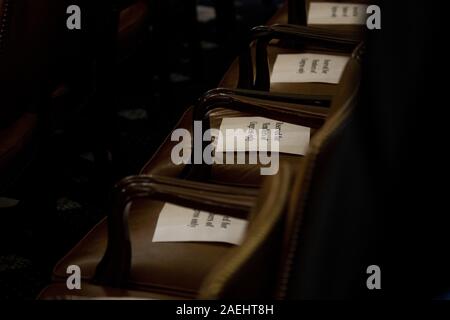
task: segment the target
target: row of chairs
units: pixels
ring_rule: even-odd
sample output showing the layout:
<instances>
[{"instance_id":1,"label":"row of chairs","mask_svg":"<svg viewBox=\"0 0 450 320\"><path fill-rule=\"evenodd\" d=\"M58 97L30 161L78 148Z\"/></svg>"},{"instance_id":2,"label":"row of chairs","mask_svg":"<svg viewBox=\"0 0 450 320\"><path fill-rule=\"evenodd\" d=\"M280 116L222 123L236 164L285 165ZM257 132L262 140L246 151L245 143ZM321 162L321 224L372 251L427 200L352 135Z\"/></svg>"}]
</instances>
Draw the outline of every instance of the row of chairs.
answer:
<instances>
[{"instance_id":1,"label":"row of chairs","mask_svg":"<svg viewBox=\"0 0 450 320\"><path fill-rule=\"evenodd\" d=\"M305 25L310 1L287 1L267 25L253 28L248 47L232 64L217 88L208 92L183 114L175 129L184 129L193 134L195 121L201 121L204 128L219 128L223 119L250 116L257 116L311 128L311 137L306 156L280 153L280 171L275 176L265 177L260 175L261 165L186 164L177 166L171 159L171 153L176 143L168 137L138 175L123 179L116 185L107 218L99 222L53 269L53 283L41 292L39 299L139 298L150 299L293 298L292 289L296 284L295 266L301 253L300 247L305 220L321 207L320 194L328 182L327 169L352 118L353 110L357 102L364 45L364 28L360 25ZM228 216L249 221L245 236L240 246L211 242L153 242L151 236L155 230L160 212L166 203ZM270 79L277 55L288 53L316 53L347 57L348 61L338 84L320 83L271 83ZM69 288L68 283L70 266L78 266L81 271L81 288Z\"/></svg>"}]
</instances>

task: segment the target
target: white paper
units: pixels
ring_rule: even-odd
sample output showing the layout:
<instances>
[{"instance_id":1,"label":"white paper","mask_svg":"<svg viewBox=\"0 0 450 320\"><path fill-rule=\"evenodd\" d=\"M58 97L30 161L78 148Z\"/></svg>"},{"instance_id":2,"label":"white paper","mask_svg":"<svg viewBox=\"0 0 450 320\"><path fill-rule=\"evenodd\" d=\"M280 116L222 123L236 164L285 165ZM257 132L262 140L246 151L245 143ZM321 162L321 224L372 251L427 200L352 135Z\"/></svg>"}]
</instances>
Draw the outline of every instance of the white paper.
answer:
<instances>
[{"instance_id":1,"label":"white paper","mask_svg":"<svg viewBox=\"0 0 450 320\"><path fill-rule=\"evenodd\" d=\"M238 245L243 241L245 234L248 222L245 220L206 212L183 207L168 203L166 203L160 213L155 231L153 237L153 242L221 242Z\"/></svg>"},{"instance_id":2,"label":"white paper","mask_svg":"<svg viewBox=\"0 0 450 320\"><path fill-rule=\"evenodd\" d=\"M261 151L271 150L269 144L265 150L257 143L251 143L248 141L257 141L261 138L271 139L267 130L278 130L278 134L275 137L279 143L279 152L300 155L305 155L309 146L310 136L310 128L304 126L296 125L261 117L236 117L234 118L223 118L220 128L221 135L219 137L216 148L216 152L238 152ZM241 129L242 134L236 138L234 134L227 134L228 129ZM266 135L263 137L260 135Z\"/></svg>"},{"instance_id":3,"label":"white paper","mask_svg":"<svg viewBox=\"0 0 450 320\"><path fill-rule=\"evenodd\" d=\"M271 77L271 83L303 83L314 82L338 84L350 57L332 55L304 53L306 54L279 54L275 61Z\"/></svg>"},{"instance_id":4,"label":"white paper","mask_svg":"<svg viewBox=\"0 0 450 320\"><path fill-rule=\"evenodd\" d=\"M322 2L311 2L309 9L307 23L310 24L320 24L353 25L362 25L366 23L367 15L366 10L369 5L350 3Z\"/></svg>"}]
</instances>

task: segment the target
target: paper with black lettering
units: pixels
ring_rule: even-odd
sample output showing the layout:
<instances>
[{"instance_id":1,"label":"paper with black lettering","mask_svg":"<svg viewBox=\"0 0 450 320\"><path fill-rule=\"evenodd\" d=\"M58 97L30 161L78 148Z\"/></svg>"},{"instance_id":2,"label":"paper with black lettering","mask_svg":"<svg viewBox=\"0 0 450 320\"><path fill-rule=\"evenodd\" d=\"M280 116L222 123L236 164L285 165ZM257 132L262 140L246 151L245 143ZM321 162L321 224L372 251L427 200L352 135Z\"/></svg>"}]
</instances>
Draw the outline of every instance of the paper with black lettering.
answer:
<instances>
[{"instance_id":1,"label":"paper with black lettering","mask_svg":"<svg viewBox=\"0 0 450 320\"><path fill-rule=\"evenodd\" d=\"M220 133L216 148L216 153L221 152L237 152L260 151L278 151L282 153L301 155L305 155L309 145L311 128L307 127L269 119L262 117L236 117L232 118L223 118L220 128ZM270 145L265 149L261 149L260 140L273 139L279 141L279 150L271 150ZM273 136L271 136L271 130L273 130Z\"/></svg>"},{"instance_id":2,"label":"paper with black lettering","mask_svg":"<svg viewBox=\"0 0 450 320\"><path fill-rule=\"evenodd\" d=\"M241 244L244 238L248 222L245 220L217 214L210 213L183 207L168 203L166 203L160 213L153 237L153 242L222 242L236 245Z\"/></svg>"},{"instance_id":3,"label":"paper with black lettering","mask_svg":"<svg viewBox=\"0 0 450 320\"><path fill-rule=\"evenodd\" d=\"M366 23L367 16L366 12L368 5L352 3L321 2L311 2L309 8L307 20L308 25L314 24L318 25L320 24L353 25L362 25Z\"/></svg>"},{"instance_id":4,"label":"paper with black lettering","mask_svg":"<svg viewBox=\"0 0 450 320\"><path fill-rule=\"evenodd\" d=\"M271 83L308 83L312 82L338 84L344 71L350 57L332 55L304 53L306 54L279 54L276 59L271 76Z\"/></svg>"}]
</instances>

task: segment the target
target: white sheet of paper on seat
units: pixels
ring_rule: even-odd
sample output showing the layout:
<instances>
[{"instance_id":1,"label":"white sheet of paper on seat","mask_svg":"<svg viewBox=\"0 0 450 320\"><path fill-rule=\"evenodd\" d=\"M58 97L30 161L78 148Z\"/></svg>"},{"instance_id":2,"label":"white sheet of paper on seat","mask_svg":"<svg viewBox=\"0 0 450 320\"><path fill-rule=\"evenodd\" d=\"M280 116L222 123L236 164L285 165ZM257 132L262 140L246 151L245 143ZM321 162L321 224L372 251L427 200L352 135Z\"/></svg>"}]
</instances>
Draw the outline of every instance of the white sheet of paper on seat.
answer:
<instances>
[{"instance_id":1,"label":"white sheet of paper on seat","mask_svg":"<svg viewBox=\"0 0 450 320\"><path fill-rule=\"evenodd\" d=\"M220 242L238 245L243 241L248 223L246 220L215 214L183 207L168 203L166 203L160 213L153 237L153 242Z\"/></svg>"},{"instance_id":2,"label":"white sheet of paper on seat","mask_svg":"<svg viewBox=\"0 0 450 320\"><path fill-rule=\"evenodd\" d=\"M304 83L313 82L338 84L349 60L349 57L332 55L305 53L303 54L279 54L276 59L271 76L271 83Z\"/></svg>"},{"instance_id":3,"label":"white sheet of paper on seat","mask_svg":"<svg viewBox=\"0 0 450 320\"><path fill-rule=\"evenodd\" d=\"M326 2L311 2L309 8L307 22L308 25L314 24L357 25L362 25L366 23L367 15L366 11L368 6L364 4L348 3Z\"/></svg>"},{"instance_id":4,"label":"white sheet of paper on seat","mask_svg":"<svg viewBox=\"0 0 450 320\"><path fill-rule=\"evenodd\" d=\"M311 128L292 124L261 117L232 117L230 118L223 118L220 128L221 135L219 137L216 148L216 152L255 151L261 151L258 144L252 146L257 146L256 150L252 148L248 141L258 141L260 133L266 130L272 130L279 129L278 139L279 143L279 152L284 153L300 155L305 155L309 145ZM236 139L231 135L227 135L227 129L241 129L243 134ZM233 144L233 139L235 140Z\"/></svg>"}]
</instances>

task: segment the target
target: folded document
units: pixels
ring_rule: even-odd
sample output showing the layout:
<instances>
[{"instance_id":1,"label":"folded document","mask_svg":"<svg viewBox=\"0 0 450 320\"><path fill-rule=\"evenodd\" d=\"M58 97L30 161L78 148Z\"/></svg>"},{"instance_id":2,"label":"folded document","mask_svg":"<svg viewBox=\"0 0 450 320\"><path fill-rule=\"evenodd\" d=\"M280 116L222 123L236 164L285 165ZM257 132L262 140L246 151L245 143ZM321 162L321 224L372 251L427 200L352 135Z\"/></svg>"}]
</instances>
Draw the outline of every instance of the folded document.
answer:
<instances>
[{"instance_id":1,"label":"folded document","mask_svg":"<svg viewBox=\"0 0 450 320\"><path fill-rule=\"evenodd\" d=\"M220 133L216 148L216 154L219 152L226 152L271 151L299 155L305 155L309 145L311 129L308 127L291 124L262 117L236 117L232 118L223 118L220 128ZM277 140L279 150L272 150L270 144L270 139Z\"/></svg>"},{"instance_id":2,"label":"folded document","mask_svg":"<svg viewBox=\"0 0 450 320\"><path fill-rule=\"evenodd\" d=\"M222 242L237 245L241 243L244 237L247 226L246 220L215 214L183 207L168 203L166 203L160 213L153 238L153 242Z\"/></svg>"}]
</instances>

